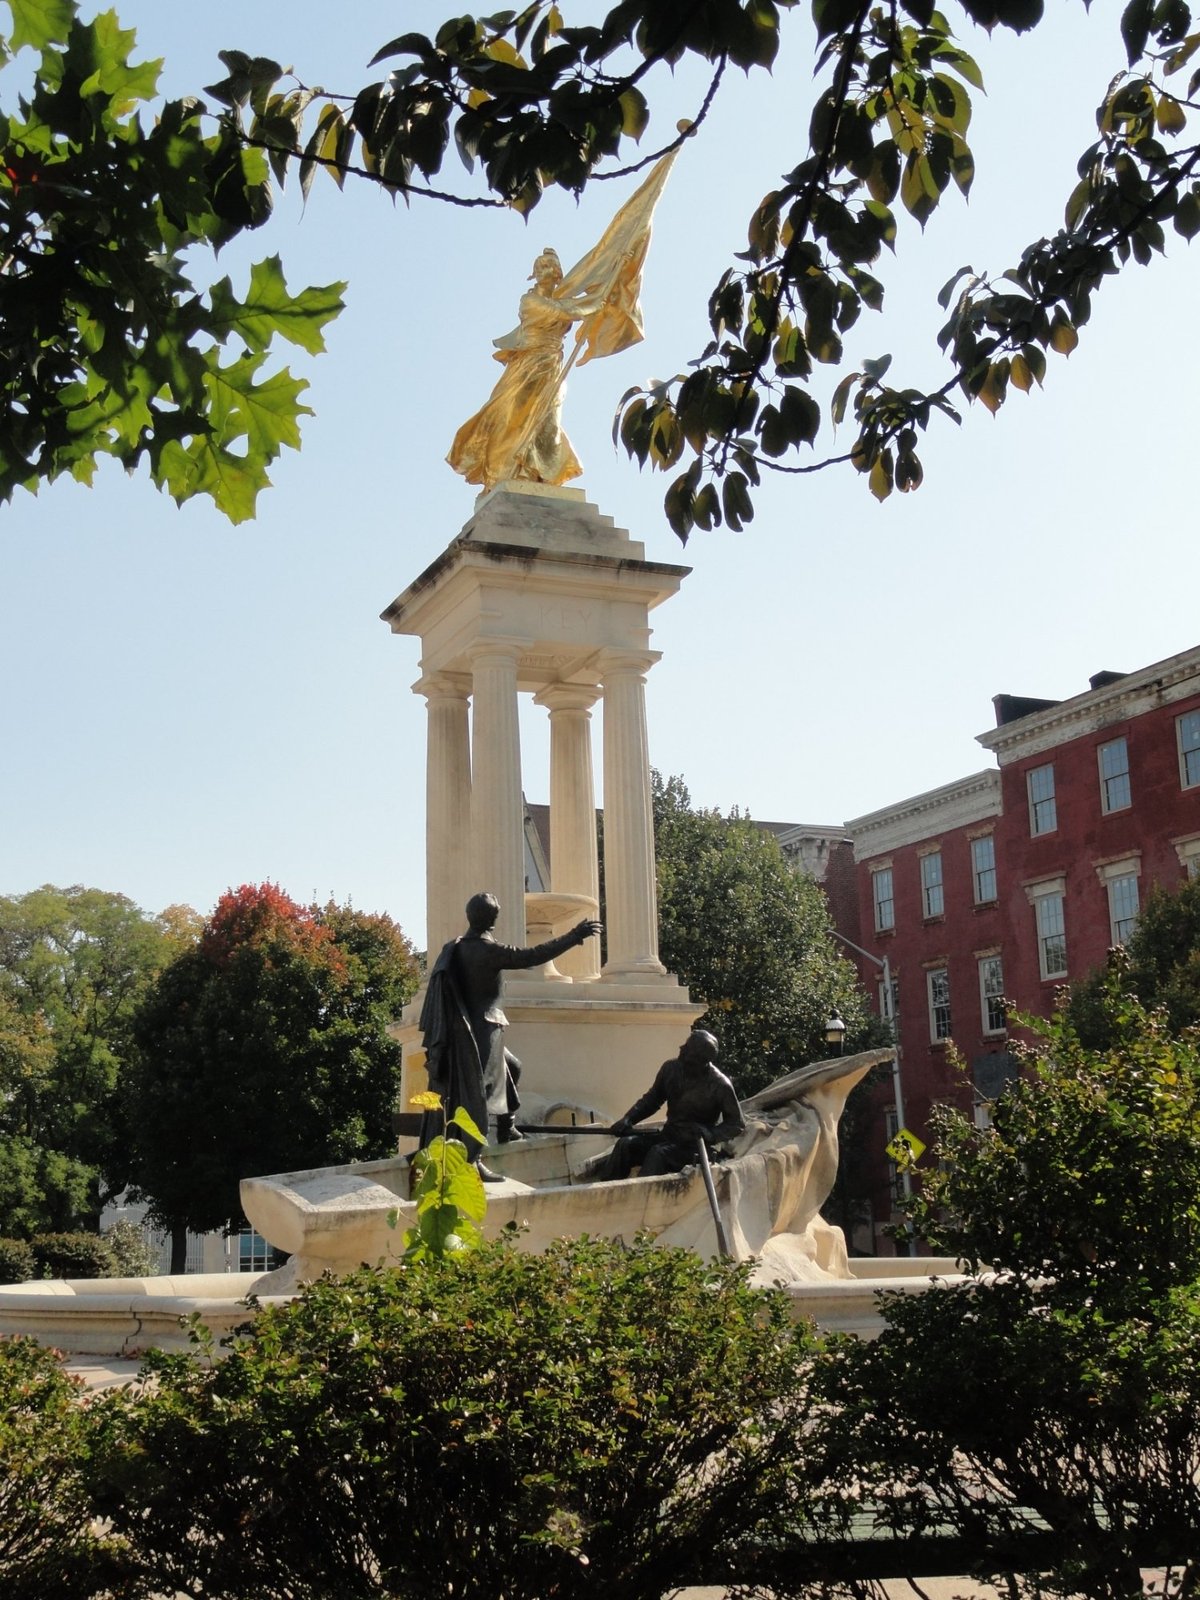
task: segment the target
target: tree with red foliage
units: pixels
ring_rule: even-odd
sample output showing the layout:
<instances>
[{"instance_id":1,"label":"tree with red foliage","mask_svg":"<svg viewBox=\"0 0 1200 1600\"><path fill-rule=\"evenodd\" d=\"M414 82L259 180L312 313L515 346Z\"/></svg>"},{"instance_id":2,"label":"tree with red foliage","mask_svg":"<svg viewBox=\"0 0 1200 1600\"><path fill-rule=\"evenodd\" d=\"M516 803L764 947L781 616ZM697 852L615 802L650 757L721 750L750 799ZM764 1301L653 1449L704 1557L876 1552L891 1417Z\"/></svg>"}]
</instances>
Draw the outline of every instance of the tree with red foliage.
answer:
<instances>
[{"instance_id":1,"label":"tree with red foliage","mask_svg":"<svg viewBox=\"0 0 1200 1600\"><path fill-rule=\"evenodd\" d=\"M336 905L302 907L275 884L245 885L222 896L196 944L165 969L140 1009L133 1025L139 1055L128 1078L135 1187L150 1204L151 1216L172 1233L172 1271L183 1271L186 1233L240 1227L239 1180L245 1176L385 1155L392 1142L391 1114L399 1088L400 1048L384 1031L416 989L418 972L414 949L391 918Z\"/></svg>"}]
</instances>

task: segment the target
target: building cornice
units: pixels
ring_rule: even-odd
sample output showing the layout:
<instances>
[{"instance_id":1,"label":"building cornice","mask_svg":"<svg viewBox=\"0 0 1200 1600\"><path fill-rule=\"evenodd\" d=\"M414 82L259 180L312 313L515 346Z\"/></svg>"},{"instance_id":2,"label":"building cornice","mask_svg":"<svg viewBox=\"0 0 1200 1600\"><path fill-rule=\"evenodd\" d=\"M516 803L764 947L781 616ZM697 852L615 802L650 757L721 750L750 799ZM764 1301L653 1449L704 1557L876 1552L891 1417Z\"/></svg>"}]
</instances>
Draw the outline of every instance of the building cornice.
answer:
<instances>
[{"instance_id":1,"label":"building cornice","mask_svg":"<svg viewBox=\"0 0 1200 1600\"><path fill-rule=\"evenodd\" d=\"M856 861L861 862L1000 814L1001 805L999 773L994 769L987 769L964 778L847 822L846 829L853 841Z\"/></svg>"},{"instance_id":2,"label":"building cornice","mask_svg":"<svg viewBox=\"0 0 1200 1600\"><path fill-rule=\"evenodd\" d=\"M1125 676L1115 682L1084 693L977 736L977 742L995 755L1001 766L1042 753L1068 741L1200 693L1200 647L1194 648Z\"/></svg>"}]
</instances>

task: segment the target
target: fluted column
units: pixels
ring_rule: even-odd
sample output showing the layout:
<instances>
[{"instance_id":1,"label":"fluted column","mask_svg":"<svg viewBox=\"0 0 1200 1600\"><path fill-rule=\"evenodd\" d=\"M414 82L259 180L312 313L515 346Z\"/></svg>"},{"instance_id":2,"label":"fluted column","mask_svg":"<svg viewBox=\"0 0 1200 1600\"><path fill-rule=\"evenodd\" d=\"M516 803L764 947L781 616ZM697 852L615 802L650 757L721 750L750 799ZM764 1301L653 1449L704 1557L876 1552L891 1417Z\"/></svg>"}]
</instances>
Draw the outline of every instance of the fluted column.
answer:
<instances>
[{"instance_id":1,"label":"fluted column","mask_svg":"<svg viewBox=\"0 0 1200 1600\"><path fill-rule=\"evenodd\" d=\"M595 800L591 743L591 709L600 693L597 686L552 684L534 697L550 711L550 835L551 889L557 893L586 895L598 903L599 889ZM588 980L598 977L600 940L593 939L555 959L559 971L574 978Z\"/></svg>"},{"instance_id":2,"label":"fluted column","mask_svg":"<svg viewBox=\"0 0 1200 1600\"><path fill-rule=\"evenodd\" d=\"M658 958L657 909L650 770L645 709L645 674L658 657L654 652L608 651L601 658L604 712L605 883L608 950L603 977L624 980L638 976L653 977L666 972Z\"/></svg>"},{"instance_id":3,"label":"fluted column","mask_svg":"<svg viewBox=\"0 0 1200 1600\"><path fill-rule=\"evenodd\" d=\"M427 700L426 839L427 945L432 963L445 942L463 930L463 907L471 890L464 864L469 854L471 793L470 743L468 713L468 680L458 674L436 673L423 678L415 687Z\"/></svg>"},{"instance_id":4,"label":"fluted column","mask_svg":"<svg viewBox=\"0 0 1200 1600\"><path fill-rule=\"evenodd\" d=\"M492 891L500 901L501 911L495 932L501 943L525 944L523 812L517 690L517 667L521 646L502 642L477 646L471 653L472 677L472 724L471 851L472 891Z\"/></svg>"}]
</instances>

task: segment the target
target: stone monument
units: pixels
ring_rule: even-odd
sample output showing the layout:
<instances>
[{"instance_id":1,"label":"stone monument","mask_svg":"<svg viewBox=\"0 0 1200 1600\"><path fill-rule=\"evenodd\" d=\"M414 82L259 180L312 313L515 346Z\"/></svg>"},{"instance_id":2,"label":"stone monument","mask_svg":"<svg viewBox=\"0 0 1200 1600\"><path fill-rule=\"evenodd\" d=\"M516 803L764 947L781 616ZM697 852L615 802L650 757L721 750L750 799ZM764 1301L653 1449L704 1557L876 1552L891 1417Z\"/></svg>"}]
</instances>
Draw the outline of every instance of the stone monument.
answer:
<instances>
[{"instance_id":1,"label":"stone monument","mask_svg":"<svg viewBox=\"0 0 1200 1600\"><path fill-rule=\"evenodd\" d=\"M595 940L528 975L508 975L503 996L511 1047L523 1062L522 1096L543 1118L579 1110L614 1116L630 1102L701 1010L659 960L654 848L644 687L658 653L650 648L649 612L675 593L689 568L646 560L644 547L566 483L582 471L560 422L563 384L571 365L627 348L643 337L639 295L653 212L674 158L671 151L620 209L596 246L565 274L554 250L540 252L513 331L494 342L503 372L485 405L458 430L447 460L469 481L484 487L470 519L448 548L381 614L394 633L419 637L421 675L413 689L427 698L427 948L434 953L461 928L465 901L486 890L501 902L496 939L511 945L537 944L598 913L600 890L591 730L592 708L603 705L604 875L607 954L601 969ZM550 891L526 894L522 770L517 697L526 692L547 712L550 748ZM424 1086L419 995L395 1031L404 1048L403 1100ZM562 358L566 333L576 327L573 353Z\"/></svg>"},{"instance_id":2,"label":"stone monument","mask_svg":"<svg viewBox=\"0 0 1200 1600\"><path fill-rule=\"evenodd\" d=\"M421 639L421 675L414 687L428 703L426 863L428 949L435 951L462 929L464 903L476 889L494 892L502 907L496 937L509 944L538 943L597 913L600 894L591 710L602 701L606 957L601 968L595 940L535 972L506 977L504 996L511 1047L523 1062L522 1095L529 1102L615 1116L630 1104L702 1010L660 962L644 679L660 655L651 649L650 611L675 593L689 568L646 560L644 547L588 503L580 490L517 480L484 492L458 538L382 614L392 631ZM550 749L550 892L526 895L521 747L517 697L526 692L546 711ZM405 1051L404 1100L424 1086L417 997L396 1031Z\"/></svg>"}]
</instances>

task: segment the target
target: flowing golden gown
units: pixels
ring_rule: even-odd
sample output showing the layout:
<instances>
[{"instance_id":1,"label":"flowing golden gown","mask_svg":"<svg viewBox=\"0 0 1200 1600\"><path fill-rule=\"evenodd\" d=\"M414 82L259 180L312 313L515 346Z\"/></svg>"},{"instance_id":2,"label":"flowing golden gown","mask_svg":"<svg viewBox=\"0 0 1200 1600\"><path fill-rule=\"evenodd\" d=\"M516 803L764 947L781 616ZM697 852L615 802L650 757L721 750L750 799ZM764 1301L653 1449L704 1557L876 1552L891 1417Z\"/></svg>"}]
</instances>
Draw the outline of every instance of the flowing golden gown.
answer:
<instances>
[{"instance_id":1,"label":"flowing golden gown","mask_svg":"<svg viewBox=\"0 0 1200 1600\"><path fill-rule=\"evenodd\" d=\"M563 342L571 323L595 310L594 301L577 296L561 300L536 288L521 296L518 327L498 341L494 357L505 367L486 404L458 429L446 460L471 483L489 487L506 479L516 478L559 485L579 476L583 468L561 426Z\"/></svg>"},{"instance_id":2,"label":"flowing golden gown","mask_svg":"<svg viewBox=\"0 0 1200 1600\"><path fill-rule=\"evenodd\" d=\"M674 149L657 162L638 190L617 212L598 244L564 276L540 281L520 298L518 327L493 344L504 371L484 406L459 428L446 459L468 482L489 488L509 478L559 485L581 475L582 466L561 426L561 388L570 363L563 362L563 342L572 322L581 322L574 356L578 364L626 349L643 337L639 294L654 208L675 158Z\"/></svg>"}]
</instances>

